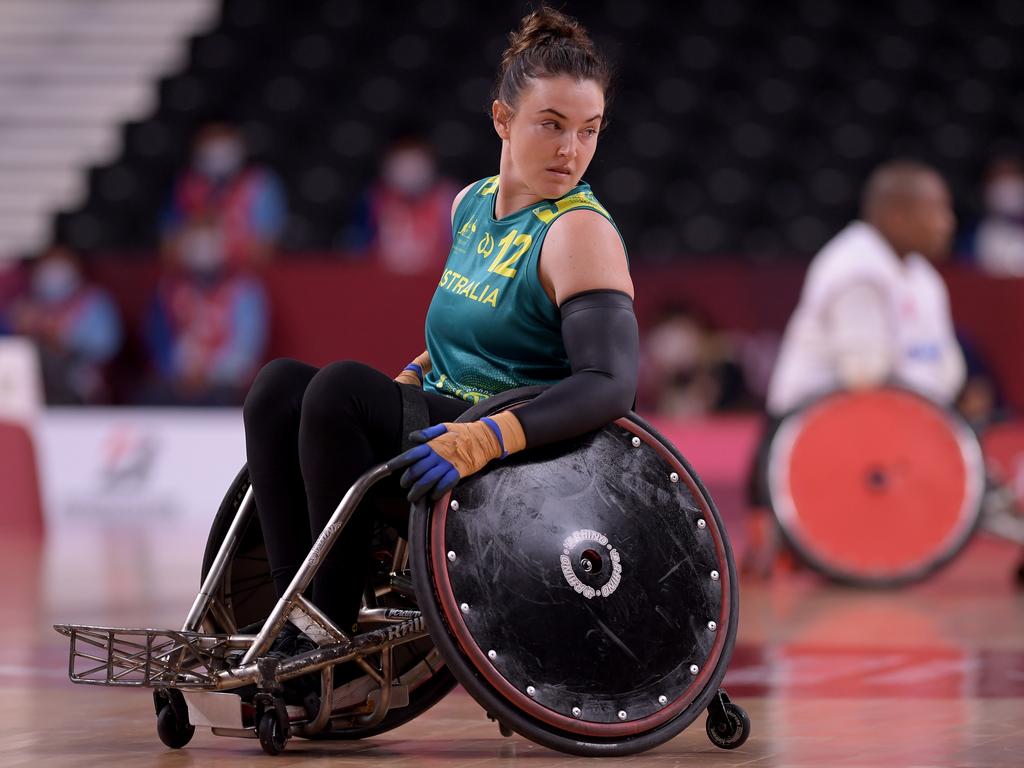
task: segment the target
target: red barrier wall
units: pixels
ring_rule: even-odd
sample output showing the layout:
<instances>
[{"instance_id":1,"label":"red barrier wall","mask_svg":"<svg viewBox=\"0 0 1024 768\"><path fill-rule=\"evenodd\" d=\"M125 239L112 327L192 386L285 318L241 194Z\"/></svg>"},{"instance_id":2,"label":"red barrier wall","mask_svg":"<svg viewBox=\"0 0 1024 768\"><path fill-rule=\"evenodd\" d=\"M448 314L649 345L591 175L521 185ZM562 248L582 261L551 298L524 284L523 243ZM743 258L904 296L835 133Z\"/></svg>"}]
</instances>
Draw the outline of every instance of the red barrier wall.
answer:
<instances>
[{"instance_id":1,"label":"red barrier wall","mask_svg":"<svg viewBox=\"0 0 1024 768\"><path fill-rule=\"evenodd\" d=\"M391 274L372 264L347 262L334 257L280 260L266 268L265 277L274 310L271 356L291 356L317 364L344 358L358 359L387 371L397 370L423 348L423 320L437 277L404 277ZM722 328L750 331L768 329L781 331L797 300L804 272L804 264L753 265L733 259L662 266L636 266L633 271L637 292L637 314L642 327L651 324L662 305L682 300L703 310ZM993 279L959 266L945 269L956 325L972 339L994 370L1012 406L1024 412L1024 356L1021 352L1024 333L1024 279ZM96 265L97 278L111 287L124 309L128 322L137 329L158 271L153 262L104 260Z\"/></svg>"}]
</instances>

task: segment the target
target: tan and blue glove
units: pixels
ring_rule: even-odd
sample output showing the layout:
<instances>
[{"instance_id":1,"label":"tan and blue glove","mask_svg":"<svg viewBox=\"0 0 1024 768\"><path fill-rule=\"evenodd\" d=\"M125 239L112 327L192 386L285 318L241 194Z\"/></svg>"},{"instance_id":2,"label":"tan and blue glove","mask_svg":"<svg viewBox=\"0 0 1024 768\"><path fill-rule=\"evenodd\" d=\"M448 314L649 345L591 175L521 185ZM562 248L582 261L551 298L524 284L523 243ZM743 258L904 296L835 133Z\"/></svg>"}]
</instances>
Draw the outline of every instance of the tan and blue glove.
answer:
<instances>
[{"instance_id":1,"label":"tan and blue glove","mask_svg":"<svg viewBox=\"0 0 1024 768\"><path fill-rule=\"evenodd\" d=\"M429 352L424 351L403 369L394 380L399 383L418 387L422 387L425 375L431 371L431 364Z\"/></svg>"},{"instance_id":2,"label":"tan and blue glove","mask_svg":"<svg viewBox=\"0 0 1024 768\"><path fill-rule=\"evenodd\" d=\"M460 480L478 471L491 461L521 451L526 445L525 435L519 421L511 411L504 411L493 416L466 423L444 423L410 434L410 439L420 444L400 455L390 464L394 469L407 468L400 481L401 487L409 489L408 499L415 502L429 493L433 499L438 499Z\"/></svg>"}]
</instances>

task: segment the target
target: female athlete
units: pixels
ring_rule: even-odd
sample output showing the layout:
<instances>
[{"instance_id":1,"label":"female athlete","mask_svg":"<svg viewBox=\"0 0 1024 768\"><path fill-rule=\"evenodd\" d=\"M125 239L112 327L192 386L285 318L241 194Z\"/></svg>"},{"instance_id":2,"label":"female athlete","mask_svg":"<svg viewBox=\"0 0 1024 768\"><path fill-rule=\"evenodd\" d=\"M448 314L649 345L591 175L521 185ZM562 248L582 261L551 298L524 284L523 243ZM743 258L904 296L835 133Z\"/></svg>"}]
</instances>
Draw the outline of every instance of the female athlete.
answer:
<instances>
[{"instance_id":1,"label":"female athlete","mask_svg":"<svg viewBox=\"0 0 1024 768\"><path fill-rule=\"evenodd\" d=\"M359 362L337 362L320 369L286 358L273 361L260 371L243 406L248 466L276 590L283 593L349 486L365 471L409 448L397 463L406 468L399 483L382 484L355 515L315 576L312 599L341 629L354 629L364 585L373 516L385 514L397 498L406 516L409 500L438 495L492 461L521 450L584 434L625 414L633 402L637 379L638 333L632 306L633 291L623 242L610 216L581 179L594 156L606 115L610 69L578 22L546 7L525 16L502 59L492 106L493 126L501 140L499 174L466 186L453 202L453 246L426 316L426 349L395 380ZM473 403L511 388L541 383L551 388L521 408L469 423L450 423ZM288 655L303 650L304 637L289 623L275 642L274 652Z\"/></svg>"}]
</instances>

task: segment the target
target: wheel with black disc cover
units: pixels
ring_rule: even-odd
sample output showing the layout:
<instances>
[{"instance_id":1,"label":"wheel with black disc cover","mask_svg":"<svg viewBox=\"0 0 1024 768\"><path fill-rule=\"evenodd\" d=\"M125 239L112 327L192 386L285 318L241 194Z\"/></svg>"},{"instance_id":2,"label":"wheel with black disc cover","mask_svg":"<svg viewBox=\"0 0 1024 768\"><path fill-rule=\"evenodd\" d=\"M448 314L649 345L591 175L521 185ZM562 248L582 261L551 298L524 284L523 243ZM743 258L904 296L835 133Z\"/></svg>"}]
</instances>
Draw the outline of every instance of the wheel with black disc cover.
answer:
<instances>
[{"instance_id":1,"label":"wheel with black disc cover","mask_svg":"<svg viewBox=\"0 0 1024 768\"><path fill-rule=\"evenodd\" d=\"M738 613L737 583L731 550L719 514L699 479L676 449L633 413L581 438L515 455L463 481L437 503L416 507L410 530L411 563L419 602L433 639L459 682L498 721L537 743L571 754L599 756L626 755L649 749L675 736L702 714L720 686L734 643ZM469 410L458 420L467 422L523 402L539 392L534 388L504 393Z\"/></svg>"}]
</instances>

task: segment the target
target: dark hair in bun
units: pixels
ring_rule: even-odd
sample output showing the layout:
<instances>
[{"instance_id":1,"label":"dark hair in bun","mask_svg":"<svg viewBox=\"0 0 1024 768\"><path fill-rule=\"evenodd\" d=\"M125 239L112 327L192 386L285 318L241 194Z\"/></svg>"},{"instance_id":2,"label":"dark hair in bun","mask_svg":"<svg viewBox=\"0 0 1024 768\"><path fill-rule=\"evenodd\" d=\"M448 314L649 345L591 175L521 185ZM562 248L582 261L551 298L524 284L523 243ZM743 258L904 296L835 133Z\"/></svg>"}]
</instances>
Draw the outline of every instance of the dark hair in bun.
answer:
<instances>
[{"instance_id":1,"label":"dark hair in bun","mask_svg":"<svg viewBox=\"0 0 1024 768\"><path fill-rule=\"evenodd\" d=\"M542 6L522 19L519 29L509 34L509 46L503 55L493 96L514 108L523 89L531 78L561 75L567 75L578 80L593 80L601 86L607 103L610 97L611 69L606 59L596 48L584 27L573 18L546 6Z\"/></svg>"}]
</instances>

